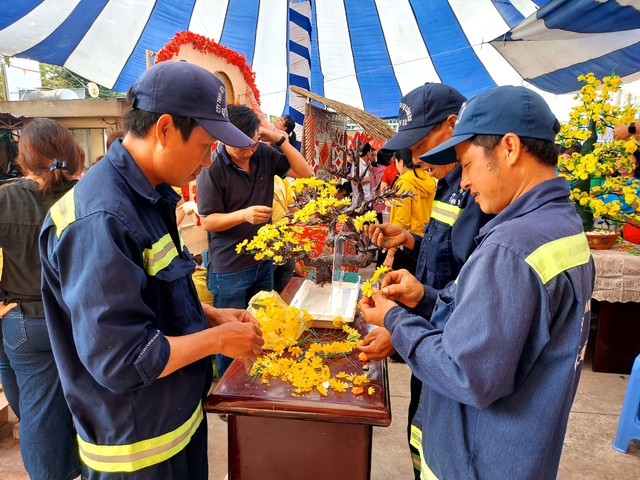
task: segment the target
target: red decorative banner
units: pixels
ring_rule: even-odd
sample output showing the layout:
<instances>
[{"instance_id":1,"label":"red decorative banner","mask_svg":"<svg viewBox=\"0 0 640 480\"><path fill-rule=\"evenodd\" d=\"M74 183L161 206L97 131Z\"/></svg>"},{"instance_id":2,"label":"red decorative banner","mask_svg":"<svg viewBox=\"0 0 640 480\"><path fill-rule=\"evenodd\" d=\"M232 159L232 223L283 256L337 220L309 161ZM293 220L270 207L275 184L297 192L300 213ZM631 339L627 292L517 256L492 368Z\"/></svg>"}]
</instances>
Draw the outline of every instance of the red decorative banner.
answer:
<instances>
[{"instance_id":1,"label":"red decorative banner","mask_svg":"<svg viewBox=\"0 0 640 480\"><path fill-rule=\"evenodd\" d=\"M304 149L305 157L315 171L324 168L331 168L338 169L344 165L348 148L348 138L346 130L347 122L347 117L343 115L318 108L309 104L306 113L304 127Z\"/></svg>"}]
</instances>

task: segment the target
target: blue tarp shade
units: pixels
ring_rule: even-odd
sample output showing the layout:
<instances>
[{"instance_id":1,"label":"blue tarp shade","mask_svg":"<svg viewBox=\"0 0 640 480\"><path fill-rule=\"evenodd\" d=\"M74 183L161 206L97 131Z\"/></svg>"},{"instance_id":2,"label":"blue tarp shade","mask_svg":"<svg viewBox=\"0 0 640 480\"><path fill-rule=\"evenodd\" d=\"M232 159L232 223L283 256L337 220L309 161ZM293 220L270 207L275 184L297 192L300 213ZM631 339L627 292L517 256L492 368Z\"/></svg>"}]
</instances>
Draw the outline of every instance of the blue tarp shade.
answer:
<instances>
[{"instance_id":1,"label":"blue tarp shade","mask_svg":"<svg viewBox=\"0 0 640 480\"><path fill-rule=\"evenodd\" d=\"M576 78L583 73L592 72L599 78L614 72L628 81L637 80L640 69L640 1L630 1L623 5L615 1L579 0L552 0L544 6L532 17L491 42L514 67L522 77L535 86L546 91L559 94L575 91L582 85Z\"/></svg>"},{"instance_id":2,"label":"blue tarp shade","mask_svg":"<svg viewBox=\"0 0 640 480\"><path fill-rule=\"evenodd\" d=\"M636 74L640 61L639 38L631 45L619 45L622 37L634 38L639 24L638 1L627 0L625 7L613 1L572 0L315 0L310 2L308 17L312 27L309 53L301 52L311 60L310 91L361 108L381 117L396 117L400 96L426 82L447 82L469 97L500 84L521 84L524 78L541 88L556 92L572 91L578 87L574 77L588 70L609 73L614 69L622 76ZM178 31L189 30L208 37L245 55L255 72L264 111L276 114L284 111L290 77L289 73L288 0L159 0L152 2L121 0L24 0L4 6L0 22L0 53L64 66L98 84L124 92L146 67L146 50L157 51ZM611 50L583 58L585 51L562 47L560 41L569 34L574 42L582 38L602 37ZM544 42L557 44L555 50L540 49L542 60L535 60L538 34L546 35ZM272 21L275 9L283 14L283 21ZM487 42L496 39L492 44L509 63ZM527 41L527 49L517 47Z\"/></svg>"}]
</instances>

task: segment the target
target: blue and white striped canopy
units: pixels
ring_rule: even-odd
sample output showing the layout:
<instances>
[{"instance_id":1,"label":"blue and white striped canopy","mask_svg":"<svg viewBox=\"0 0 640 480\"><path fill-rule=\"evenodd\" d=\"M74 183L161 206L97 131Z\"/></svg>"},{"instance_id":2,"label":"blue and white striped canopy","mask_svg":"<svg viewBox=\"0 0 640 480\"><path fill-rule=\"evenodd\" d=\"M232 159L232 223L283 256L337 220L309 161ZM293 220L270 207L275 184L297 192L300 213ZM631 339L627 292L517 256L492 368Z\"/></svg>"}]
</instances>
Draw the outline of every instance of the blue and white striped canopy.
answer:
<instances>
[{"instance_id":1,"label":"blue and white striped canopy","mask_svg":"<svg viewBox=\"0 0 640 480\"><path fill-rule=\"evenodd\" d=\"M203 35L244 54L255 73L264 111L279 114L288 103L288 84L306 85L313 92L363 109L380 117L396 117L400 96L427 81L440 81L454 86L469 97L500 84L522 84L522 78L489 42L507 32L546 4L548 0L322 0L291 2L284 0L22 0L5 2L0 20L0 53L59 65L104 86L124 92L146 67L146 50L157 51L177 32L187 30ZM567 3L567 14L577 21L581 15L568 5L575 3L602 3L595 0L575 0ZM618 33L613 20L602 26ZM526 65L527 49L516 56ZM633 4L637 1L619 0L620 4ZM544 54L553 57L559 52L549 51ZM509 39L518 39L515 29ZM553 70L544 74L553 76Z\"/></svg>"},{"instance_id":2,"label":"blue and white striped canopy","mask_svg":"<svg viewBox=\"0 0 640 480\"><path fill-rule=\"evenodd\" d=\"M543 90L555 93L565 93L579 89L581 85L576 78L582 73L593 72L599 78L614 72L623 78L625 83L640 79L640 0L620 0L614 1L592 0L552 0L533 15L496 40L492 44L511 64L524 79Z\"/></svg>"}]
</instances>

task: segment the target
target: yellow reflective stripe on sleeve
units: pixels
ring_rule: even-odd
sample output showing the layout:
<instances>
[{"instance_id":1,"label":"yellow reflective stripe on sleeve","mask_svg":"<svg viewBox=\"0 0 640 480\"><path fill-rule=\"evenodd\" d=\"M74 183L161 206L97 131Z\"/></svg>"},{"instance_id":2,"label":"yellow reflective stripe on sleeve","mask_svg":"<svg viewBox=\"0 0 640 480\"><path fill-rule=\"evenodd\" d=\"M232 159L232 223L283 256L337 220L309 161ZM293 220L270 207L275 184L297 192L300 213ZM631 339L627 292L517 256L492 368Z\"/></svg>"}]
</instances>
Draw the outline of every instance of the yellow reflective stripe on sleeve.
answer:
<instances>
[{"instance_id":1,"label":"yellow reflective stripe on sleeve","mask_svg":"<svg viewBox=\"0 0 640 480\"><path fill-rule=\"evenodd\" d=\"M419 453L419 459L413 458L414 468L415 469L420 471L420 476L421 480L438 480L437 476L433 473L426 463L422 447L422 432L417 426L411 425L410 445L417 449Z\"/></svg>"},{"instance_id":2,"label":"yellow reflective stripe on sleeve","mask_svg":"<svg viewBox=\"0 0 640 480\"><path fill-rule=\"evenodd\" d=\"M50 214L53 221L56 226L56 234L58 238L60 237L65 228L76 220L75 211L75 207L74 188L72 188L55 203L50 209Z\"/></svg>"},{"instance_id":3,"label":"yellow reflective stripe on sleeve","mask_svg":"<svg viewBox=\"0 0 640 480\"><path fill-rule=\"evenodd\" d=\"M540 278L544 285L557 275L571 268L588 263L590 256L590 252L587 239L584 233L580 233L575 235L558 239L543 245L539 247L525 259L525 262L530 265Z\"/></svg>"},{"instance_id":4,"label":"yellow reflective stripe on sleeve","mask_svg":"<svg viewBox=\"0 0 640 480\"><path fill-rule=\"evenodd\" d=\"M161 270L169 265L173 259L179 255L178 251L173 242L169 233L165 235L152 245L150 249L145 249L143 252L143 258L146 272L152 275L156 275Z\"/></svg>"},{"instance_id":5,"label":"yellow reflective stripe on sleeve","mask_svg":"<svg viewBox=\"0 0 640 480\"><path fill-rule=\"evenodd\" d=\"M182 425L170 432L157 437L126 445L96 445L85 441L78 436L80 459L91 469L102 472L132 472L165 461L184 449L203 420L203 410L201 401L192 416Z\"/></svg>"},{"instance_id":6,"label":"yellow reflective stripe on sleeve","mask_svg":"<svg viewBox=\"0 0 640 480\"><path fill-rule=\"evenodd\" d=\"M431 217L439 221L448 225L453 226L463 210L462 208L442 202L438 201L434 201L432 206Z\"/></svg>"}]
</instances>

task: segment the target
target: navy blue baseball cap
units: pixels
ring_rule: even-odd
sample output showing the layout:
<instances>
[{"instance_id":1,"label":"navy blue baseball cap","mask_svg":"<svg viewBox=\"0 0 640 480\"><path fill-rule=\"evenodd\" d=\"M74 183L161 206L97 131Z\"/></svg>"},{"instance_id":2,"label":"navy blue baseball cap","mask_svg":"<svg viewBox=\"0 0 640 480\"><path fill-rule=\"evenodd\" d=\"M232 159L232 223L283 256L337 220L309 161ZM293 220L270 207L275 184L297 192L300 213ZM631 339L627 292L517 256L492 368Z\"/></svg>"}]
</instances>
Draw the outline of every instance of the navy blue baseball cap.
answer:
<instances>
[{"instance_id":1,"label":"navy blue baseball cap","mask_svg":"<svg viewBox=\"0 0 640 480\"><path fill-rule=\"evenodd\" d=\"M192 118L205 130L216 139L227 145L238 148L252 147L255 142L230 123L228 118L225 87L220 79L202 67L183 61L165 61L156 64L144 72L131 87L136 97L133 104L133 108L151 112Z\"/></svg>"},{"instance_id":2,"label":"navy blue baseball cap","mask_svg":"<svg viewBox=\"0 0 640 480\"><path fill-rule=\"evenodd\" d=\"M559 122L543 98L535 92L527 88L519 86L501 86L483 93L471 99L462 106L458 115L451 139L434 148L420 157L424 162L436 165L442 165L439 160L454 152L453 147L477 135L504 135L508 133L513 133L521 137L538 139L553 142L560 127Z\"/></svg>"},{"instance_id":3,"label":"navy blue baseball cap","mask_svg":"<svg viewBox=\"0 0 640 480\"><path fill-rule=\"evenodd\" d=\"M426 83L405 95L401 100L398 116L399 120L399 129L397 134L384 144L381 150L392 151L409 148L421 140L438 124L444 121L449 115L456 114L466 99L463 95L453 88L447 85L439 83Z\"/></svg>"}]
</instances>

